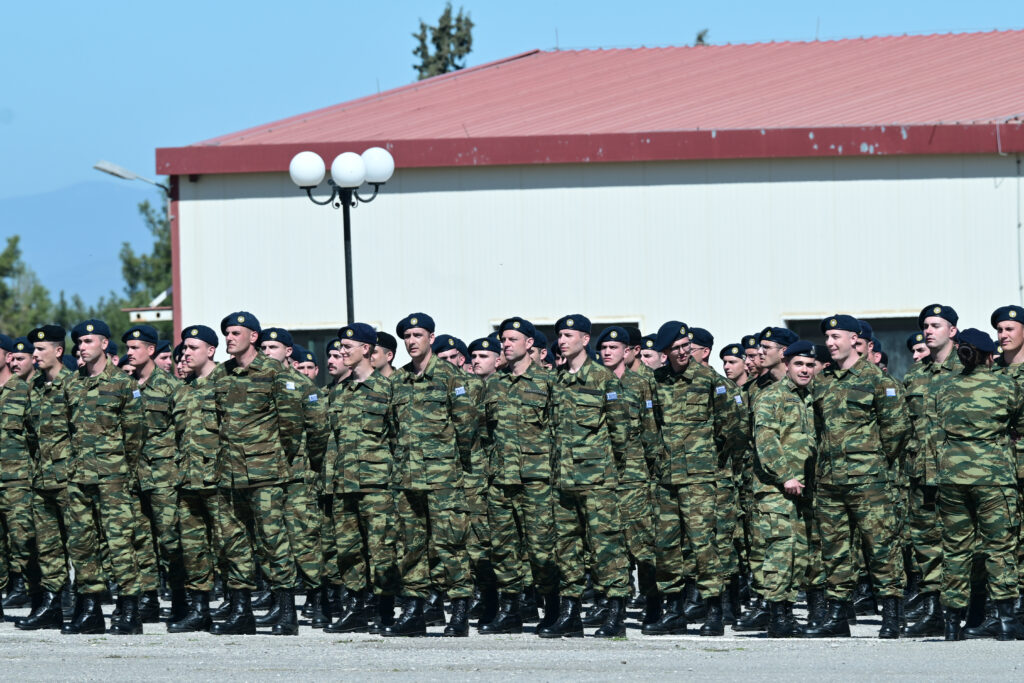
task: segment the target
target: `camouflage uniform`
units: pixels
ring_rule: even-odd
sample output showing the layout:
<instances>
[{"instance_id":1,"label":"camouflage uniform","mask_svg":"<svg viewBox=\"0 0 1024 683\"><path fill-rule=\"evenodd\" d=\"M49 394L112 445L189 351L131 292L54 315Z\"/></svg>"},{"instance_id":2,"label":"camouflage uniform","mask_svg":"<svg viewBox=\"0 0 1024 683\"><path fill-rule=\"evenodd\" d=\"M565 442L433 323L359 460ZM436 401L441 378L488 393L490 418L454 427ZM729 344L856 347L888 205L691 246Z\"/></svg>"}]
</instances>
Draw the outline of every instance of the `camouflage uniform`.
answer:
<instances>
[{"instance_id":1,"label":"camouflage uniform","mask_svg":"<svg viewBox=\"0 0 1024 683\"><path fill-rule=\"evenodd\" d=\"M121 595L137 598L141 591L138 565L132 539L137 525L138 502L131 490L141 453L146 423L141 393L136 382L108 361L103 369L95 378L80 372L64 385L72 450L68 465L68 506L65 520L69 537L68 552L76 574L75 580L77 591L83 594L98 594L106 589L101 562L97 524L102 528L109 553L112 580L118 584Z\"/></svg>"},{"instance_id":2,"label":"camouflage uniform","mask_svg":"<svg viewBox=\"0 0 1024 683\"><path fill-rule=\"evenodd\" d=\"M741 522L741 514L739 484L736 475L736 461L741 461L747 449L748 440L747 436L750 432L748 411L744 407L735 411L735 416L738 421L735 446L732 450L732 456L720 463L716 478L716 542L720 575L723 584L727 584L740 570L739 557L735 544L736 531ZM738 407L743 400L743 393L735 383L721 375L715 373L719 379L727 388L727 394Z\"/></svg>"},{"instance_id":3,"label":"camouflage uniform","mask_svg":"<svg viewBox=\"0 0 1024 683\"><path fill-rule=\"evenodd\" d=\"M487 487L487 454L486 433L481 424L477 426L470 462L470 468L463 472L463 487L469 512L467 546L467 550L470 560L473 579L478 589L491 588L495 585L494 571L490 556L490 534L488 518ZM482 401L485 385L482 379L465 372L466 394L457 400L471 402L479 419L483 419L483 414L479 409Z\"/></svg>"},{"instance_id":4,"label":"camouflage uniform","mask_svg":"<svg viewBox=\"0 0 1024 683\"><path fill-rule=\"evenodd\" d=\"M1016 540L1017 536L1017 465L1011 442L1011 432L1024 433L1024 397L1015 382L984 367L979 367L969 374L953 374L941 384L937 397L937 426L941 433L938 454L939 511L942 521L943 546L942 603L951 608L965 608L969 602L971 565L975 553L985 554L989 596L994 603L1017 598Z\"/></svg>"},{"instance_id":5,"label":"camouflage uniform","mask_svg":"<svg viewBox=\"0 0 1024 683\"><path fill-rule=\"evenodd\" d=\"M754 494L754 463L756 459L755 441L753 436L754 412L758 396L777 381L771 373L766 373L748 381L743 387L744 400L747 410L747 441L742 449L742 453L737 459L742 462L740 478L741 500L745 499L747 512L745 519L745 528L747 559L750 570L751 586L754 591L760 594L763 588L762 571L766 542L761 533L761 527L758 522L757 505Z\"/></svg>"},{"instance_id":6,"label":"camouflage uniform","mask_svg":"<svg viewBox=\"0 0 1024 683\"><path fill-rule=\"evenodd\" d=\"M219 446L216 468L218 485L222 490L221 513L221 529L227 557L240 588L254 588L253 548L249 543L246 528L250 522L254 529L257 554L263 559L263 572L272 591L292 590L296 584L296 568L285 520L285 483L292 478L291 465L301 448L303 418L300 393L287 385L293 381L278 362L258 354L247 367L241 367L233 357L218 367L211 375L215 400Z\"/></svg>"},{"instance_id":7,"label":"camouflage uniform","mask_svg":"<svg viewBox=\"0 0 1024 683\"><path fill-rule=\"evenodd\" d=\"M619 397L623 392L621 382L608 370L587 358L575 374L560 368L557 377L559 390L555 404L555 429L556 467L554 478L558 492L554 507L556 561L561 573L560 593L565 597L580 599L585 588L584 569L584 546L590 544L595 562L591 568L595 585L610 598L625 598L629 591L629 565L617 495L618 471L623 464L628 433L627 411Z\"/></svg>"},{"instance_id":8,"label":"camouflage uniform","mask_svg":"<svg viewBox=\"0 0 1024 683\"><path fill-rule=\"evenodd\" d=\"M9 573L25 574L30 586L38 583L38 577L28 575L35 573L35 533L33 521L33 498L31 486L32 464L26 427L30 406L30 384L13 373L0 390L0 583L0 587L6 586Z\"/></svg>"},{"instance_id":9,"label":"camouflage uniform","mask_svg":"<svg viewBox=\"0 0 1024 683\"><path fill-rule=\"evenodd\" d=\"M1024 447L1018 444L1022 434L1014 431L1011 435L1016 453L1016 473L1018 493L1018 515L1017 524L1019 530L1017 544L1018 591L1024 595L1024 514L1024 506L1020 505L1021 498L1020 494L1024 489ZM1018 389L1024 392L1024 364L1016 364L1008 365L1000 358L992 369L996 372L1011 377L1017 385Z\"/></svg>"},{"instance_id":10,"label":"camouflage uniform","mask_svg":"<svg viewBox=\"0 0 1024 683\"><path fill-rule=\"evenodd\" d=\"M687 578L694 578L703 596L719 596L723 587L716 538L717 534L718 500L716 483L723 468L731 466L733 453L741 452L746 439L741 412L744 408L741 395L730 395L728 388L714 370L691 361L681 373L675 373L669 364L655 370L660 410L658 419L665 448L657 503L658 519L656 538L658 589L666 595L680 594Z\"/></svg>"},{"instance_id":11,"label":"camouflage uniform","mask_svg":"<svg viewBox=\"0 0 1024 683\"><path fill-rule=\"evenodd\" d=\"M860 529L872 581L880 597L902 597L903 565L900 544L900 521L896 518L889 483L892 470L910 434L909 418L898 385L865 357L860 357L850 369L829 368L816 378L814 396L815 417L818 445L815 509L821 535L823 561L828 579L828 597L834 600L848 601L858 582L851 537L854 528Z\"/></svg>"},{"instance_id":12,"label":"camouflage uniform","mask_svg":"<svg viewBox=\"0 0 1024 683\"><path fill-rule=\"evenodd\" d=\"M555 397L557 393L554 374L532 363L522 375L514 375L506 367L488 378L482 405L488 437L490 485L487 498L491 539L491 556L497 578L498 589L503 593L519 593L533 583L541 595L555 594L558 589L558 571L555 559L554 517L552 479ZM520 549L525 547L529 563L525 569L520 559Z\"/></svg>"},{"instance_id":13,"label":"camouflage uniform","mask_svg":"<svg viewBox=\"0 0 1024 683\"><path fill-rule=\"evenodd\" d=\"M393 376L393 417L396 427L396 445L393 481L397 509L402 525L404 551L400 563L403 596L426 599L432 582L428 554L433 548L440 566L440 574L433 574L435 582L442 580L451 600L472 597L472 583L466 546L468 531L468 508L462 489L463 471L472 469L471 459L478 419L476 407L467 400L455 401L467 395L465 377L451 364L431 356L422 374L417 376L410 362Z\"/></svg>"},{"instance_id":14,"label":"camouflage uniform","mask_svg":"<svg viewBox=\"0 0 1024 683\"><path fill-rule=\"evenodd\" d=\"M318 492L317 500L320 517L322 561L322 573L324 582L334 586L341 586L343 583L337 556L337 547L334 541L334 517L333 508L334 504L333 483L336 476L334 466L339 454L332 424L321 467L318 473L318 481L315 488ZM321 388L319 394L325 402L328 418L330 420L334 392L339 383L333 381Z\"/></svg>"},{"instance_id":15,"label":"camouflage uniform","mask_svg":"<svg viewBox=\"0 0 1024 683\"><path fill-rule=\"evenodd\" d=\"M31 401L28 418L35 444L33 449L33 522L36 532L42 589L57 594L64 586L68 578L67 547L68 538L64 519L67 509L67 463L71 448L64 387L72 380L74 374L62 366L55 379L50 383L41 372L33 378L31 388Z\"/></svg>"},{"instance_id":16,"label":"camouflage uniform","mask_svg":"<svg viewBox=\"0 0 1024 683\"><path fill-rule=\"evenodd\" d=\"M395 552L395 503L389 487L392 475L392 384L374 371L361 383L348 379L335 386L330 403L330 421L337 447L330 470L336 474L327 483L333 498L333 541L343 585L351 591L365 591L370 585L377 595L394 595L398 588L398 576Z\"/></svg>"},{"instance_id":17,"label":"camouflage uniform","mask_svg":"<svg viewBox=\"0 0 1024 683\"><path fill-rule=\"evenodd\" d=\"M815 438L812 397L810 387L798 387L788 376L760 393L754 414L754 432L757 448L754 489L757 508L757 520L766 543L762 574L764 598L771 602L795 602L798 588L804 585L810 564L808 543L809 529L812 518L810 505L815 461ZM806 486L803 495L796 497L786 494L782 485L793 478Z\"/></svg>"}]
</instances>

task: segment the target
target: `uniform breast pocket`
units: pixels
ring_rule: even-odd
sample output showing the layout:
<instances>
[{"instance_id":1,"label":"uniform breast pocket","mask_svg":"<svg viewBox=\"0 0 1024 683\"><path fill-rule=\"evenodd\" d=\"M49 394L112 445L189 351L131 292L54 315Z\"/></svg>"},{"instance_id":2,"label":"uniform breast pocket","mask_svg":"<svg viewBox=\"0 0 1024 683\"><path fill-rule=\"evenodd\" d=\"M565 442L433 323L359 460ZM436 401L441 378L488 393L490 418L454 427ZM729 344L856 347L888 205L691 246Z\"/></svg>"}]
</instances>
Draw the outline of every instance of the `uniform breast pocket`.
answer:
<instances>
[{"instance_id":1,"label":"uniform breast pocket","mask_svg":"<svg viewBox=\"0 0 1024 683\"><path fill-rule=\"evenodd\" d=\"M387 407L384 403L370 402L364 408L362 418L362 432L378 437L386 431L387 412Z\"/></svg>"},{"instance_id":2,"label":"uniform breast pocket","mask_svg":"<svg viewBox=\"0 0 1024 683\"><path fill-rule=\"evenodd\" d=\"M707 421L709 414L708 400L706 396L702 394L691 394L686 397L683 409L683 419L692 422L703 422Z\"/></svg>"},{"instance_id":3,"label":"uniform breast pocket","mask_svg":"<svg viewBox=\"0 0 1024 683\"><path fill-rule=\"evenodd\" d=\"M546 396L531 394L527 394L521 399L522 411L522 418L525 423L538 424L544 422L545 408L547 403Z\"/></svg>"},{"instance_id":4,"label":"uniform breast pocket","mask_svg":"<svg viewBox=\"0 0 1024 683\"><path fill-rule=\"evenodd\" d=\"M912 418L916 419L925 415L925 396L921 393L906 393L906 399L908 410Z\"/></svg>"},{"instance_id":5,"label":"uniform breast pocket","mask_svg":"<svg viewBox=\"0 0 1024 683\"><path fill-rule=\"evenodd\" d=\"M867 418L872 411L874 398L871 392L858 389L849 389L846 395L845 400L846 414L853 420L861 420Z\"/></svg>"},{"instance_id":6,"label":"uniform breast pocket","mask_svg":"<svg viewBox=\"0 0 1024 683\"><path fill-rule=\"evenodd\" d=\"M581 394L576 397L574 409L574 416L576 424L588 430L595 431L599 429L602 423L602 416L604 405L603 396L596 396L588 394Z\"/></svg>"},{"instance_id":7,"label":"uniform breast pocket","mask_svg":"<svg viewBox=\"0 0 1024 683\"><path fill-rule=\"evenodd\" d=\"M258 411L266 408L272 402L272 396L271 387L266 385L258 384L247 388L244 392L244 401L253 411Z\"/></svg>"},{"instance_id":8,"label":"uniform breast pocket","mask_svg":"<svg viewBox=\"0 0 1024 683\"><path fill-rule=\"evenodd\" d=\"M444 398L434 395L427 397L421 401L418 407L420 411L420 416L422 419L438 425L442 425L448 421L447 401Z\"/></svg>"},{"instance_id":9,"label":"uniform breast pocket","mask_svg":"<svg viewBox=\"0 0 1024 683\"><path fill-rule=\"evenodd\" d=\"M164 431L171 423L171 418L169 412L169 402L165 399L155 399L147 402L146 409L147 423L150 429L157 431Z\"/></svg>"},{"instance_id":10,"label":"uniform breast pocket","mask_svg":"<svg viewBox=\"0 0 1024 683\"><path fill-rule=\"evenodd\" d=\"M15 410L7 409L3 414L2 419L2 423L4 431L21 432L24 428L24 414L19 410Z\"/></svg>"},{"instance_id":11,"label":"uniform breast pocket","mask_svg":"<svg viewBox=\"0 0 1024 683\"><path fill-rule=\"evenodd\" d=\"M101 393L95 400L95 411L96 423L103 427L112 427L117 424L121 400L118 394Z\"/></svg>"}]
</instances>

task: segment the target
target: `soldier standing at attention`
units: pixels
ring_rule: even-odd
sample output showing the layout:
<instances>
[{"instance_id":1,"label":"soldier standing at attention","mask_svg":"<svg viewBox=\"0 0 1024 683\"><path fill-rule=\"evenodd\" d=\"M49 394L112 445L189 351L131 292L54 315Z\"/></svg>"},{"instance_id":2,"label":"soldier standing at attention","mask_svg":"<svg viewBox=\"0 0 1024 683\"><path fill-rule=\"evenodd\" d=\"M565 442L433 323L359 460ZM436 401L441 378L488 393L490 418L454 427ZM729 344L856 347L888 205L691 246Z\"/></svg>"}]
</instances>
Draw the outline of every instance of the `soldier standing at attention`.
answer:
<instances>
[{"instance_id":1,"label":"soldier standing at attention","mask_svg":"<svg viewBox=\"0 0 1024 683\"><path fill-rule=\"evenodd\" d=\"M66 384L65 397L72 449L68 465L68 506L66 520L69 541L68 551L75 573L77 603L74 617L61 628L64 634L87 634L104 633L104 619L101 609L101 595L106 589L97 524L102 526L109 556L111 579L119 585L120 618L111 622L110 634L141 634L142 624L139 612L140 578L133 537L138 524L138 502L129 489L139 463L146 426L141 393L135 380L117 369L105 353L111 332L105 322L97 320L87 320L73 327L72 338L78 347L83 365L77 376Z\"/></svg>"},{"instance_id":2,"label":"soldier standing at attention","mask_svg":"<svg viewBox=\"0 0 1024 683\"><path fill-rule=\"evenodd\" d=\"M14 351L8 355L8 361L11 371L27 383L31 383L36 371L32 355L34 351L33 343L26 337L19 337L14 340Z\"/></svg>"},{"instance_id":3,"label":"soldier standing at attention","mask_svg":"<svg viewBox=\"0 0 1024 683\"><path fill-rule=\"evenodd\" d=\"M854 529L860 529L871 580L883 602L881 639L899 638L899 606L903 585L903 566L899 534L900 521L895 518L893 498L888 484L891 467L896 466L910 433L909 418L897 384L872 363L854 350L862 328L859 320L847 315L837 315L824 319L820 326L834 365L817 377L815 384L815 418L818 443L815 508L821 536L823 561L828 581L829 612L823 624L806 629L803 637L837 637L850 635L847 618L852 609L851 599L858 579L851 542Z\"/></svg>"},{"instance_id":4,"label":"soldier standing at attention","mask_svg":"<svg viewBox=\"0 0 1024 683\"><path fill-rule=\"evenodd\" d=\"M230 359L216 368L210 376L214 391L219 439L217 466L218 484L224 491L222 526L228 562L236 564L245 577L245 587L232 591L232 611L227 620L212 627L211 634L238 635L255 632L251 602L251 591L255 586L254 554L246 535L246 522L251 521L265 566L266 579L277 600L279 617L272 630L273 635L297 635L298 627L294 596L297 575L285 518L285 484L292 479L291 465L300 454L303 422L300 392L288 386L293 376L278 363L256 351L261 326L253 314L242 311L226 316L220 325Z\"/></svg>"},{"instance_id":5,"label":"soldier standing at attention","mask_svg":"<svg viewBox=\"0 0 1024 683\"><path fill-rule=\"evenodd\" d=\"M396 505L402 526L404 551L400 564L403 597L408 598L399 620L384 630L384 636L425 636L424 604L430 590L432 577L428 554L433 549L440 565L434 581L443 583L452 602L452 615L443 635L458 637L468 636L468 605L473 589L466 543L468 532L468 509L462 489L463 471L472 471L472 453L478 421L475 407L463 398L467 395L467 378L453 365L432 354L431 344L434 340L434 320L424 313L413 313L400 320L395 331L404 341L411 361L394 375L393 417L396 427L395 469L393 479Z\"/></svg>"}]
</instances>

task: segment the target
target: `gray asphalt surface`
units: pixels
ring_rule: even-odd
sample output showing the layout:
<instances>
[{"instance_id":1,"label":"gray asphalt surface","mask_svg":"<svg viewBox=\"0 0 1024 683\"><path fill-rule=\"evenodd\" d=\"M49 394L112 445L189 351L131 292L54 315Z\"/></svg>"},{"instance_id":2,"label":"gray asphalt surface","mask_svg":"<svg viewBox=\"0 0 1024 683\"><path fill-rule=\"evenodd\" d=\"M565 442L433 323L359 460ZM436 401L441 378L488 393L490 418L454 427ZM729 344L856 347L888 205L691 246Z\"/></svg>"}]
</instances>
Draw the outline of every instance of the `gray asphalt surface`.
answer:
<instances>
[{"instance_id":1,"label":"gray asphalt surface","mask_svg":"<svg viewBox=\"0 0 1024 683\"><path fill-rule=\"evenodd\" d=\"M606 680L695 676L734 680L775 680L800 678L821 680L898 678L923 680L1020 679L1024 671L1024 642L975 641L946 644L939 639L878 641L878 617L862 617L851 639L817 640L771 640L760 634L726 632L725 637L703 638L698 636L644 637L633 627L625 640L602 641L595 639L542 640L530 633L513 636L472 636L461 639L440 638L441 627L431 628L431 638L389 639L365 634L334 635L310 629L303 620L299 637L216 637L205 633L168 635L163 624L146 624L144 636L63 636L57 631L22 632L15 628L11 617L27 615L27 610L10 610L0 629L0 675L5 680L226 680L287 679L336 680L353 676L406 680Z\"/></svg>"}]
</instances>

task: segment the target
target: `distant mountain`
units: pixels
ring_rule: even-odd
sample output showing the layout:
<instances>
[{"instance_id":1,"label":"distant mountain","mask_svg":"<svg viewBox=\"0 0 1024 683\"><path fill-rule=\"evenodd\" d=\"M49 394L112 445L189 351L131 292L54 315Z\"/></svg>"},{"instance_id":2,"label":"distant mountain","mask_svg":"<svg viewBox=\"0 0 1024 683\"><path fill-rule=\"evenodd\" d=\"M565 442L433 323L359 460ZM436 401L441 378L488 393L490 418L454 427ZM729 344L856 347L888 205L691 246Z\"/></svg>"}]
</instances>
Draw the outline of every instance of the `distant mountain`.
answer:
<instances>
[{"instance_id":1,"label":"distant mountain","mask_svg":"<svg viewBox=\"0 0 1024 683\"><path fill-rule=\"evenodd\" d=\"M55 302L62 288L69 299L77 293L88 305L112 291L121 293L124 285L118 255L122 242L128 241L135 250L148 253L153 242L137 209L139 203L147 199L156 206L164 200L161 190L136 182L112 182L96 181L73 185L63 189L41 194L0 199L0 249L9 235L20 234L23 259L38 275L43 285L48 288Z\"/></svg>"}]
</instances>

